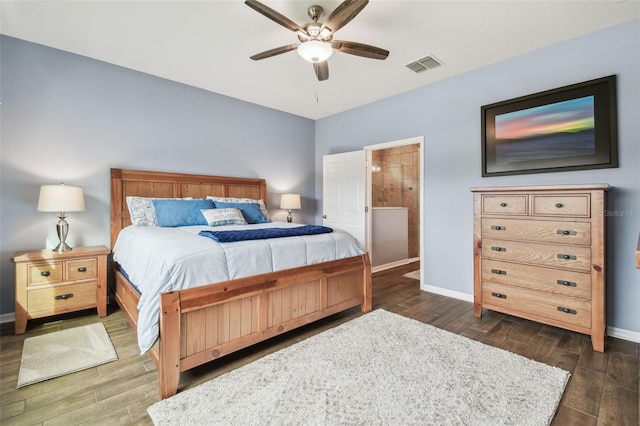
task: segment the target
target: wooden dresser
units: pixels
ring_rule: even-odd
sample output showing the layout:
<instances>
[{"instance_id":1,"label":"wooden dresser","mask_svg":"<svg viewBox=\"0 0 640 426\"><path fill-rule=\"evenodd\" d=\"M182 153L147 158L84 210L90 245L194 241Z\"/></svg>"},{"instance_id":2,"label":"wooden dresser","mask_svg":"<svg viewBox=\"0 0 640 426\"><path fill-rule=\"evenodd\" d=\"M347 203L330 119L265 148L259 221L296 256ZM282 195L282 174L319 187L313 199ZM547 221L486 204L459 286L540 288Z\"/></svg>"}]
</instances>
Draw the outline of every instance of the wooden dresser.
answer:
<instances>
[{"instance_id":1,"label":"wooden dresser","mask_svg":"<svg viewBox=\"0 0 640 426\"><path fill-rule=\"evenodd\" d=\"M605 295L606 263L605 208L606 192L610 187L606 184L582 185L471 188L474 199L474 312L476 317L480 317L484 308L591 335L593 350L603 352L606 330Z\"/></svg>"}]
</instances>

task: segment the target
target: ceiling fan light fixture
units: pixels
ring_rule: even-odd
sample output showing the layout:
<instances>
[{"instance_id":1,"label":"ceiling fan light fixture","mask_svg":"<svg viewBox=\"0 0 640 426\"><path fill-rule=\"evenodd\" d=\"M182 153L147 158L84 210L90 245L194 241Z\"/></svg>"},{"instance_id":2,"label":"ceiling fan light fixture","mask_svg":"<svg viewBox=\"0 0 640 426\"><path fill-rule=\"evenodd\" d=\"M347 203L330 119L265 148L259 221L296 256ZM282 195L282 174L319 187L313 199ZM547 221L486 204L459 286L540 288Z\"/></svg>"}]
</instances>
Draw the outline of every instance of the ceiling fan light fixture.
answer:
<instances>
[{"instance_id":1,"label":"ceiling fan light fixture","mask_svg":"<svg viewBox=\"0 0 640 426\"><path fill-rule=\"evenodd\" d=\"M328 59L333 53L333 49L330 44L317 40L310 40L300 44L297 48L297 51L301 57L310 62L315 63L322 62Z\"/></svg>"}]
</instances>

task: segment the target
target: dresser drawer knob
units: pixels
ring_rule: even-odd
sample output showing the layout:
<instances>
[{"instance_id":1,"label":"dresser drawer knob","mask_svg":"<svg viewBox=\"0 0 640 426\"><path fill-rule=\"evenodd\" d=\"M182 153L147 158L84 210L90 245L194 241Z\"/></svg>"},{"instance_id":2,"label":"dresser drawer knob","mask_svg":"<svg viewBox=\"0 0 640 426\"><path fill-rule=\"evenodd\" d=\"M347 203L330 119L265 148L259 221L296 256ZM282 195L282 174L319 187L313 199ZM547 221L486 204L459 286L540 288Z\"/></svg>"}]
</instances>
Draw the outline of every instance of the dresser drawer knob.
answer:
<instances>
[{"instance_id":1,"label":"dresser drawer knob","mask_svg":"<svg viewBox=\"0 0 640 426\"><path fill-rule=\"evenodd\" d=\"M495 292L492 292L491 294L492 296L497 298L506 299L507 297L507 295Z\"/></svg>"},{"instance_id":2,"label":"dresser drawer knob","mask_svg":"<svg viewBox=\"0 0 640 426\"><path fill-rule=\"evenodd\" d=\"M506 252L507 250L506 248L502 247L498 247L492 246L491 249L493 251L502 252Z\"/></svg>"},{"instance_id":3,"label":"dresser drawer knob","mask_svg":"<svg viewBox=\"0 0 640 426\"><path fill-rule=\"evenodd\" d=\"M492 230L502 231L506 231L508 229L504 226L496 225L492 226L491 227Z\"/></svg>"},{"instance_id":4,"label":"dresser drawer knob","mask_svg":"<svg viewBox=\"0 0 640 426\"><path fill-rule=\"evenodd\" d=\"M501 202L503 203L500 203L500 207L504 207L503 208L508 206L509 205L505 202Z\"/></svg>"},{"instance_id":5,"label":"dresser drawer knob","mask_svg":"<svg viewBox=\"0 0 640 426\"><path fill-rule=\"evenodd\" d=\"M41 270L40 275L46 277L50 276L51 272L49 271L42 271Z\"/></svg>"},{"instance_id":6,"label":"dresser drawer knob","mask_svg":"<svg viewBox=\"0 0 640 426\"><path fill-rule=\"evenodd\" d=\"M66 300L72 298L74 295L71 293L67 294L63 294L55 296L55 300Z\"/></svg>"},{"instance_id":7,"label":"dresser drawer knob","mask_svg":"<svg viewBox=\"0 0 640 426\"><path fill-rule=\"evenodd\" d=\"M577 283L564 280L557 280L557 284L570 287L577 287Z\"/></svg>"},{"instance_id":8,"label":"dresser drawer knob","mask_svg":"<svg viewBox=\"0 0 640 426\"><path fill-rule=\"evenodd\" d=\"M77 271L80 272L86 272L87 270L87 268L85 267L81 267L77 268Z\"/></svg>"},{"instance_id":9,"label":"dresser drawer knob","mask_svg":"<svg viewBox=\"0 0 640 426\"><path fill-rule=\"evenodd\" d=\"M555 206L557 208L563 208L564 206L564 204L562 203L556 203Z\"/></svg>"},{"instance_id":10,"label":"dresser drawer knob","mask_svg":"<svg viewBox=\"0 0 640 426\"><path fill-rule=\"evenodd\" d=\"M563 254L559 254L558 253L557 258L567 260L577 260L577 257L573 255Z\"/></svg>"},{"instance_id":11,"label":"dresser drawer knob","mask_svg":"<svg viewBox=\"0 0 640 426\"><path fill-rule=\"evenodd\" d=\"M491 269L491 272L494 274L503 275L507 275L507 272L503 270L495 269Z\"/></svg>"},{"instance_id":12,"label":"dresser drawer knob","mask_svg":"<svg viewBox=\"0 0 640 426\"><path fill-rule=\"evenodd\" d=\"M558 311L563 312L569 314L576 315L578 311L571 309L559 306L557 309Z\"/></svg>"},{"instance_id":13,"label":"dresser drawer knob","mask_svg":"<svg viewBox=\"0 0 640 426\"><path fill-rule=\"evenodd\" d=\"M562 235L577 235L577 232L572 230L565 230L559 229L558 231L557 229L557 234Z\"/></svg>"}]
</instances>

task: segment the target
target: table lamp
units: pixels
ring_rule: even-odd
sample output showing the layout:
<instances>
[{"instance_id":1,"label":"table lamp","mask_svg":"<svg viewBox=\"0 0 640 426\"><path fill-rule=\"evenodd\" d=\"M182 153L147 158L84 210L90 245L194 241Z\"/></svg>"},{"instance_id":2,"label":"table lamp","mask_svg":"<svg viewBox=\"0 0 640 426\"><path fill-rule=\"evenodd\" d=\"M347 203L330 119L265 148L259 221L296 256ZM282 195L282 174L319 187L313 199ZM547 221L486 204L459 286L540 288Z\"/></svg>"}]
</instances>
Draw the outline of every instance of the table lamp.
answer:
<instances>
[{"instance_id":1,"label":"table lamp","mask_svg":"<svg viewBox=\"0 0 640 426\"><path fill-rule=\"evenodd\" d=\"M301 205L300 194L295 194L289 193L287 194L282 194L281 198L280 209L288 209L287 222L291 223L293 219L291 209L301 209Z\"/></svg>"},{"instance_id":2,"label":"table lamp","mask_svg":"<svg viewBox=\"0 0 640 426\"><path fill-rule=\"evenodd\" d=\"M69 227L66 221L66 212L84 211L85 207L84 202L83 191L81 187L71 186L61 184L59 185L45 185L41 186L37 211L46 212L58 212L59 221L56 227L57 232L60 242L53 250L58 252L62 252L72 250L72 248L65 243Z\"/></svg>"}]
</instances>

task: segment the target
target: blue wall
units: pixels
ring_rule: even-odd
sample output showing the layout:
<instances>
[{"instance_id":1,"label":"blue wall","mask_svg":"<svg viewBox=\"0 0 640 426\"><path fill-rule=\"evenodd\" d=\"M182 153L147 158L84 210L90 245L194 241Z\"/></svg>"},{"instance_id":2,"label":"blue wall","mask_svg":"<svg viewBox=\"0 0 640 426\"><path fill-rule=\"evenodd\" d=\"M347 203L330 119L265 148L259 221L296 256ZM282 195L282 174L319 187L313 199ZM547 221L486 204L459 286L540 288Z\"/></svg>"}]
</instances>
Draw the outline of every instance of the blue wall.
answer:
<instances>
[{"instance_id":1,"label":"blue wall","mask_svg":"<svg viewBox=\"0 0 640 426\"><path fill-rule=\"evenodd\" d=\"M640 224L640 20L631 22L559 44L314 122L309 120L104 63L4 36L1 42L2 113L0 221L0 313L13 313L13 266L9 260L14 251L55 245L55 216L36 212L39 185L63 181L85 187L87 211L69 215L71 244L109 244L109 168L115 167L267 178L271 211L281 219L286 215L277 208L279 193L296 190L304 196L301 220L320 223L322 188L322 155L360 149L368 145L424 135L425 188L424 233L426 251L422 257L427 284L461 294L472 295L472 205L470 187L481 186L607 182L614 187L610 194L609 210L623 214L608 218L608 325L640 337L640 317L636 312L640 297L640 271L635 268L634 255ZM480 107L490 103L617 73L620 168L488 178L480 178Z\"/></svg>"},{"instance_id":2,"label":"blue wall","mask_svg":"<svg viewBox=\"0 0 640 426\"><path fill-rule=\"evenodd\" d=\"M322 155L360 149L364 146L424 135L425 184L422 193L425 207L423 213L425 249L422 259L427 285L468 295L473 294L472 197L469 187L511 185L542 185L580 183L608 183L614 187L609 196L608 210L622 214L608 218L608 325L635 333L635 338L640 338L640 316L637 311L640 300L640 271L635 268L634 255L640 224L640 20L630 22L533 52L317 121L316 126L316 194L322 194ZM480 106L613 74L618 75L618 96L619 168L485 178L481 177Z\"/></svg>"},{"instance_id":3,"label":"blue wall","mask_svg":"<svg viewBox=\"0 0 640 426\"><path fill-rule=\"evenodd\" d=\"M0 313L14 312L14 269L10 259L16 250L28 250L55 246L55 214L36 212L40 184L64 183L83 186L87 211L68 214L70 245L109 244L109 168L123 168L265 178L268 184L269 208L275 219L285 220L286 212L279 209L279 195L284 192L300 192L304 209L295 216L307 221L314 221L314 121L54 49L3 36L0 40L1 55L2 125L1 155L0 236L1 246Z\"/></svg>"}]
</instances>

